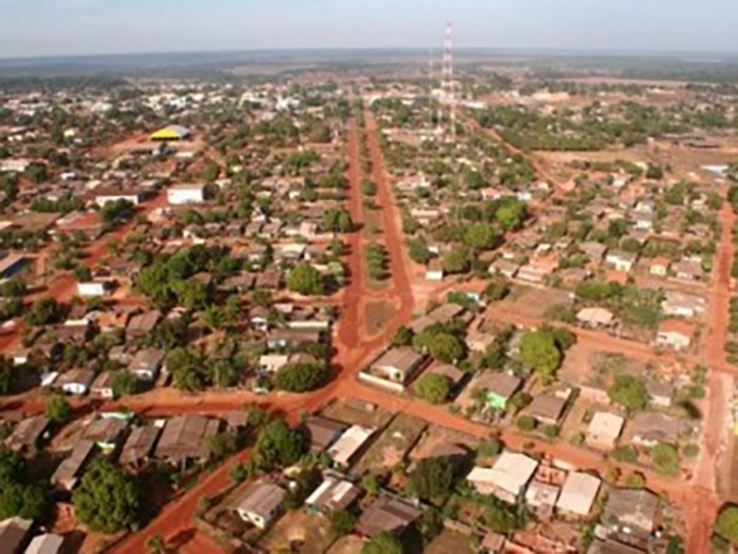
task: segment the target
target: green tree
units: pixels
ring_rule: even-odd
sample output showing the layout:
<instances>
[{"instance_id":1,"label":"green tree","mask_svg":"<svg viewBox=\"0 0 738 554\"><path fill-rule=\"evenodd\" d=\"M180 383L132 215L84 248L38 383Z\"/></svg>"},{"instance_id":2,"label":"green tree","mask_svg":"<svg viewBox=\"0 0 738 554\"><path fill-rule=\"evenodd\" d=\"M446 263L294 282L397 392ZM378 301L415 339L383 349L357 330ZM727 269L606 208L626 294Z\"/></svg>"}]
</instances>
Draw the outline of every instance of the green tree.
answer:
<instances>
[{"instance_id":1,"label":"green tree","mask_svg":"<svg viewBox=\"0 0 738 554\"><path fill-rule=\"evenodd\" d=\"M147 538L145 545L148 550L150 554L166 554L166 543L163 537L159 534L154 534Z\"/></svg>"},{"instance_id":2,"label":"green tree","mask_svg":"<svg viewBox=\"0 0 738 554\"><path fill-rule=\"evenodd\" d=\"M455 248L450 251L443 257L442 264L444 270L448 273L452 274L463 273L469 270L470 265L469 254L464 248Z\"/></svg>"},{"instance_id":3,"label":"green tree","mask_svg":"<svg viewBox=\"0 0 738 554\"><path fill-rule=\"evenodd\" d=\"M65 396L57 395L48 400L46 406L46 417L51 421L58 424L66 423L70 418L72 414L71 407Z\"/></svg>"},{"instance_id":4,"label":"green tree","mask_svg":"<svg viewBox=\"0 0 738 554\"><path fill-rule=\"evenodd\" d=\"M621 405L630 413L632 413L644 410L648 406L649 396L644 381L637 377L630 375L618 375L608 392L609 398L614 402Z\"/></svg>"},{"instance_id":5,"label":"green tree","mask_svg":"<svg viewBox=\"0 0 738 554\"><path fill-rule=\"evenodd\" d=\"M434 405L445 403L448 398L451 390L451 381L447 376L443 375L426 373L415 382L414 387L415 394L422 399Z\"/></svg>"},{"instance_id":6,"label":"green tree","mask_svg":"<svg viewBox=\"0 0 738 554\"><path fill-rule=\"evenodd\" d=\"M501 205L495 214L495 218L506 231L514 230L519 228L527 216L527 208L525 203L513 197L505 197Z\"/></svg>"},{"instance_id":7,"label":"green tree","mask_svg":"<svg viewBox=\"0 0 738 554\"><path fill-rule=\"evenodd\" d=\"M344 510L334 510L329 514L330 530L331 535L336 538L339 538L344 536L350 534L357 522L357 518L351 512Z\"/></svg>"},{"instance_id":8,"label":"green tree","mask_svg":"<svg viewBox=\"0 0 738 554\"><path fill-rule=\"evenodd\" d=\"M422 458L416 468L410 475L408 481L408 489L410 493L415 495L422 500L438 502L444 500L450 493L454 483L454 469L452 463L448 458Z\"/></svg>"},{"instance_id":9,"label":"green tree","mask_svg":"<svg viewBox=\"0 0 738 554\"><path fill-rule=\"evenodd\" d=\"M279 369L274 379L274 384L278 389L292 392L301 393L316 390L325 384L330 375L327 365L322 363L288 363Z\"/></svg>"},{"instance_id":10,"label":"green tree","mask_svg":"<svg viewBox=\"0 0 738 554\"><path fill-rule=\"evenodd\" d=\"M140 494L134 478L105 458L98 458L92 462L83 477L79 488L75 490L72 496L72 500L77 518L88 526L93 531L108 534L116 533L124 529L131 528L140 522Z\"/></svg>"},{"instance_id":11,"label":"green tree","mask_svg":"<svg viewBox=\"0 0 738 554\"><path fill-rule=\"evenodd\" d=\"M297 430L290 428L283 419L275 419L263 427L258 436L254 451L254 458L258 466L265 471L269 471L275 468L292 465L298 461L305 451L305 437Z\"/></svg>"},{"instance_id":12,"label":"green tree","mask_svg":"<svg viewBox=\"0 0 738 554\"><path fill-rule=\"evenodd\" d=\"M34 302L26 315L25 320L29 325L38 326L51 324L57 322L61 317L61 311L59 303L54 298L43 298Z\"/></svg>"},{"instance_id":13,"label":"green tree","mask_svg":"<svg viewBox=\"0 0 738 554\"><path fill-rule=\"evenodd\" d=\"M345 209L339 208L332 208L325 213L323 220L323 227L327 230L333 233L347 233L351 231L353 224L350 214Z\"/></svg>"},{"instance_id":14,"label":"green tree","mask_svg":"<svg viewBox=\"0 0 738 554\"><path fill-rule=\"evenodd\" d=\"M412 330L405 326L401 326L396 332L392 340L392 346L411 346L414 335Z\"/></svg>"},{"instance_id":15,"label":"green tree","mask_svg":"<svg viewBox=\"0 0 738 554\"><path fill-rule=\"evenodd\" d=\"M562 355L551 334L541 330L527 332L523 337L520 344L520 361L525 365L534 369L538 374L544 383L549 383L562 362Z\"/></svg>"},{"instance_id":16,"label":"green tree","mask_svg":"<svg viewBox=\"0 0 738 554\"><path fill-rule=\"evenodd\" d=\"M290 291L303 295L322 295L325 291L323 279L320 273L312 266L308 264L300 264L293 268L289 273L287 280L287 285Z\"/></svg>"},{"instance_id":17,"label":"green tree","mask_svg":"<svg viewBox=\"0 0 738 554\"><path fill-rule=\"evenodd\" d=\"M625 478L625 483L626 487L636 489L640 489L646 486L646 478L642 473L638 472L632 472Z\"/></svg>"},{"instance_id":18,"label":"green tree","mask_svg":"<svg viewBox=\"0 0 738 554\"><path fill-rule=\"evenodd\" d=\"M671 444L665 443L659 443L653 448L651 453L652 459L652 469L658 473L665 475L674 475L678 474L680 467L679 451L677 447Z\"/></svg>"},{"instance_id":19,"label":"green tree","mask_svg":"<svg viewBox=\"0 0 738 554\"><path fill-rule=\"evenodd\" d=\"M724 506L718 516L715 526L715 532L732 543L738 543L738 506L731 504Z\"/></svg>"},{"instance_id":20,"label":"green tree","mask_svg":"<svg viewBox=\"0 0 738 554\"><path fill-rule=\"evenodd\" d=\"M451 363L462 359L466 353L465 347L459 338L449 333L439 333L434 336L429 349L431 356L437 360L446 363Z\"/></svg>"},{"instance_id":21,"label":"green tree","mask_svg":"<svg viewBox=\"0 0 738 554\"><path fill-rule=\"evenodd\" d=\"M0 395L7 395L12 391L15 380L16 372L13 362L10 359L0 356Z\"/></svg>"},{"instance_id":22,"label":"green tree","mask_svg":"<svg viewBox=\"0 0 738 554\"><path fill-rule=\"evenodd\" d=\"M395 535L388 532L382 532L375 536L371 541L364 543L362 550L362 554L405 554L405 549L400 540Z\"/></svg>"},{"instance_id":23,"label":"green tree","mask_svg":"<svg viewBox=\"0 0 738 554\"><path fill-rule=\"evenodd\" d=\"M478 222L467 227L464 233L464 243L474 250L486 250L491 248L494 244L496 238L496 234L494 230L489 224L482 222Z\"/></svg>"},{"instance_id":24,"label":"green tree","mask_svg":"<svg viewBox=\"0 0 738 554\"><path fill-rule=\"evenodd\" d=\"M136 394L141 391L141 382L135 373L125 370L120 370L116 372L112 387L114 395L117 398L127 395L131 395Z\"/></svg>"}]
</instances>

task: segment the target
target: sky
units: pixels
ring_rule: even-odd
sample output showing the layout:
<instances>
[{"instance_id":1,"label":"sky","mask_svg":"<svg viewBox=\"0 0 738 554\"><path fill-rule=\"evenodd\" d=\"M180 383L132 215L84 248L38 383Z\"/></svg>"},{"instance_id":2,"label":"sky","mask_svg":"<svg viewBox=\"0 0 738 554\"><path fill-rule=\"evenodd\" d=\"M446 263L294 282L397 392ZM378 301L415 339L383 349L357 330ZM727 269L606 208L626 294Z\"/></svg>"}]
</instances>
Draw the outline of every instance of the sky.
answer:
<instances>
[{"instance_id":1,"label":"sky","mask_svg":"<svg viewBox=\"0 0 738 554\"><path fill-rule=\"evenodd\" d=\"M0 0L0 58L153 52L325 48L440 47L446 20L454 23L454 40L456 47L647 51L738 52L738 33L734 30L738 15L737 0Z\"/></svg>"}]
</instances>

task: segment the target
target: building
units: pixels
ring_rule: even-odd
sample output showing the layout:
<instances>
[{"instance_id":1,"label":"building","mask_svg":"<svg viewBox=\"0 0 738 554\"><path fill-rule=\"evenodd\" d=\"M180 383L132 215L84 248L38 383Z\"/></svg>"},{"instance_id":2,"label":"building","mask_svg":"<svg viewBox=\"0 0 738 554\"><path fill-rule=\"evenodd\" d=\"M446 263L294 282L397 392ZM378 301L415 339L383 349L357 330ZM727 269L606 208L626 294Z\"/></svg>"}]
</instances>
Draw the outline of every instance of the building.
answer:
<instances>
[{"instance_id":1,"label":"building","mask_svg":"<svg viewBox=\"0 0 738 554\"><path fill-rule=\"evenodd\" d=\"M92 441L105 452L110 452L114 450L121 444L128 427L128 420L109 415L95 420L87 426L82 435L82 439Z\"/></svg>"},{"instance_id":2,"label":"building","mask_svg":"<svg viewBox=\"0 0 738 554\"><path fill-rule=\"evenodd\" d=\"M161 433L161 427L155 425L138 427L131 432L122 449L119 461L122 465L136 469L140 468L143 464L147 463L154 449L154 446Z\"/></svg>"},{"instance_id":3,"label":"building","mask_svg":"<svg viewBox=\"0 0 738 554\"><path fill-rule=\"evenodd\" d=\"M632 428L632 442L637 445L648 447L652 447L660 443L677 444L679 436L679 420L659 412L641 412L636 415L633 421Z\"/></svg>"},{"instance_id":4,"label":"building","mask_svg":"<svg viewBox=\"0 0 738 554\"><path fill-rule=\"evenodd\" d=\"M184 205L188 204L201 203L205 201L206 191L206 186L203 184L180 184L167 188L167 199L169 204L174 205Z\"/></svg>"},{"instance_id":5,"label":"building","mask_svg":"<svg viewBox=\"0 0 738 554\"><path fill-rule=\"evenodd\" d=\"M281 513L282 507L282 503L286 495L286 491L277 485L263 481L257 481L250 486L246 491L237 508L238 515L245 521L249 522L258 528L263 530L267 528L277 516Z\"/></svg>"},{"instance_id":6,"label":"building","mask_svg":"<svg viewBox=\"0 0 738 554\"><path fill-rule=\"evenodd\" d=\"M306 501L306 507L310 512L326 515L336 511L346 511L357 500L361 493L361 490L351 482L336 476L326 475L323 482L310 496Z\"/></svg>"},{"instance_id":7,"label":"building","mask_svg":"<svg viewBox=\"0 0 738 554\"><path fill-rule=\"evenodd\" d=\"M402 391L416 371L420 369L425 360L424 356L417 353L410 347L394 347L384 352L368 369L360 373L360 379L395 390Z\"/></svg>"},{"instance_id":8,"label":"building","mask_svg":"<svg viewBox=\"0 0 738 554\"><path fill-rule=\"evenodd\" d=\"M492 468L475 467L467 477L467 479L477 491L483 494L492 494L509 503L515 503L520 494L524 493L538 466L537 461L522 454L505 451L498 458Z\"/></svg>"},{"instance_id":9,"label":"building","mask_svg":"<svg viewBox=\"0 0 738 554\"><path fill-rule=\"evenodd\" d=\"M156 458L183 465L193 460L204 460L209 456L208 439L218 432L221 421L200 415L182 415L167 420L156 447L155 454Z\"/></svg>"},{"instance_id":10,"label":"building","mask_svg":"<svg viewBox=\"0 0 738 554\"><path fill-rule=\"evenodd\" d=\"M695 329L691 323L685 321L673 319L664 321L660 324L657 332L656 341L656 345L672 348L678 351L690 348Z\"/></svg>"},{"instance_id":11,"label":"building","mask_svg":"<svg viewBox=\"0 0 738 554\"><path fill-rule=\"evenodd\" d=\"M161 319L162 315L158 310L153 310L148 312L137 314L131 317L126 328L126 334L128 338L136 338L145 336L154 329L154 328Z\"/></svg>"},{"instance_id":12,"label":"building","mask_svg":"<svg viewBox=\"0 0 738 554\"><path fill-rule=\"evenodd\" d=\"M609 251L605 258L607 264L611 265L615 270L628 273L632 270L638 258L637 254L623 251Z\"/></svg>"},{"instance_id":13,"label":"building","mask_svg":"<svg viewBox=\"0 0 738 554\"><path fill-rule=\"evenodd\" d=\"M156 131L150 135L150 140L167 142L172 141L183 141L189 139L191 136L191 131L185 127L178 125L171 125Z\"/></svg>"},{"instance_id":14,"label":"building","mask_svg":"<svg viewBox=\"0 0 738 554\"><path fill-rule=\"evenodd\" d=\"M47 417L43 415L39 415L22 420L15 426L11 433L5 440L5 445L10 449L14 451L31 451L37 448L42 438L46 436L49 425L49 421Z\"/></svg>"},{"instance_id":15,"label":"building","mask_svg":"<svg viewBox=\"0 0 738 554\"><path fill-rule=\"evenodd\" d=\"M74 447L70 456L61 462L51 477L51 483L55 486L67 491L72 491L78 482L83 467L95 449L95 441L82 439L77 442Z\"/></svg>"},{"instance_id":16,"label":"building","mask_svg":"<svg viewBox=\"0 0 738 554\"><path fill-rule=\"evenodd\" d=\"M311 443L311 452L321 452L325 451L338 440L339 437L348 429L349 425L319 416L311 416L306 420L305 425L309 435Z\"/></svg>"},{"instance_id":17,"label":"building","mask_svg":"<svg viewBox=\"0 0 738 554\"><path fill-rule=\"evenodd\" d=\"M91 396L104 399L113 399L115 395L114 387L113 386L116 378L117 372L111 371L107 371L98 375L91 385L90 390Z\"/></svg>"},{"instance_id":18,"label":"building","mask_svg":"<svg viewBox=\"0 0 738 554\"><path fill-rule=\"evenodd\" d=\"M329 449L328 452L338 467L349 467L355 454L364 446L373 434L375 430L354 425L342 434Z\"/></svg>"},{"instance_id":19,"label":"building","mask_svg":"<svg viewBox=\"0 0 738 554\"><path fill-rule=\"evenodd\" d=\"M519 378L504 372L495 372L487 371L478 376L478 378L471 382L469 387L474 386L474 387L485 391L486 401L487 406L495 410L504 411L507 407L507 403L522 385L522 380Z\"/></svg>"},{"instance_id":20,"label":"building","mask_svg":"<svg viewBox=\"0 0 738 554\"><path fill-rule=\"evenodd\" d=\"M128 365L128 370L142 380L150 382L155 381L163 364L165 357L165 351L154 348L147 348L136 353Z\"/></svg>"},{"instance_id":21,"label":"building","mask_svg":"<svg viewBox=\"0 0 738 554\"><path fill-rule=\"evenodd\" d=\"M0 522L0 553L18 554L23 551L22 548L26 542L31 528L33 524L33 520L28 520L17 517L13 517Z\"/></svg>"},{"instance_id":22,"label":"building","mask_svg":"<svg viewBox=\"0 0 738 554\"><path fill-rule=\"evenodd\" d=\"M582 324L591 327L609 327L613 325L614 321L614 314L607 309L595 307L591 307L587 308L584 308L577 313L577 321Z\"/></svg>"},{"instance_id":23,"label":"building","mask_svg":"<svg viewBox=\"0 0 738 554\"><path fill-rule=\"evenodd\" d=\"M77 294L81 297L101 297L106 294L108 287L108 283L103 281L93 281L89 282L79 282L77 285Z\"/></svg>"},{"instance_id":24,"label":"building","mask_svg":"<svg viewBox=\"0 0 738 554\"><path fill-rule=\"evenodd\" d=\"M671 260L666 257L657 257L650 261L649 266L649 273L654 276L663 277L667 277L669 269L671 265Z\"/></svg>"},{"instance_id":25,"label":"building","mask_svg":"<svg viewBox=\"0 0 738 554\"><path fill-rule=\"evenodd\" d=\"M571 472L566 478L556 505L557 510L564 515L569 515L577 517L587 517L590 512L599 492L601 485L600 479L590 474L579 472Z\"/></svg>"},{"instance_id":26,"label":"building","mask_svg":"<svg viewBox=\"0 0 738 554\"><path fill-rule=\"evenodd\" d=\"M4 256L0 260L0 277L7 280L17 274L29 265L29 259L27 256L20 254L12 254Z\"/></svg>"},{"instance_id":27,"label":"building","mask_svg":"<svg viewBox=\"0 0 738 554\"><path fill-rule=\"evenodd\" d=\"M649 396L649 400L652 405L663 408L669 408L672 404L673 397L675 392L672 384L653 381L648 381L646 384L646 388Z\"/></svg>"},{"instance_id":28,"label":"building","mask_svg":"<svg viewBox=\"0 0 738 554\"><path fill-rule=\"evenodd\" d=\"M650 491L643 489L612 489L609 494L608 501L602 516L601 521L616 532L637 537L649 537L655 528L657 515L659 507L659 497Z\"/></svg>"},{"instance_id":29,"label":"building","mask_svg":"<svg viewBox=\"0 0 738 554\"><path fill-rule=\"evenodd\" d=\"M34 537L25 552L25 554L58 554L61 550L64 540L64 536L48 533Z\"/></svg>"},{"instance_id":30,"label":"building","mask_svg":"<svg viewBox=\"0 0 738 554\"><path fill-rule=\"evenodd\" d=\"M433 281L442 281L445 275L444 271L443 266L440 260L434 258L428 265L425 276L426 280Z\"/></svg>"},{"instance_id":31,"label":"building","mask_svg":"<svg viewBox=\"0 0 738 554\"><path fill-rule=\"evenodd\" d=\"M530 405L525 409L525 413L536 419L537 423L548 425L557 425L565 409L567 402L566 398L562 398L558 396L543 394L534 397Z\"/></svg>"},{"instance_id":32,"label":"building","mask_svg":"<svg viewBox=\"0 0 738 554\"><path fill-rule=\"evenodd\" d=\"M526 505L534 509L536 516L540 519L550 519L553 513L560 490L558 486L533 480L528 487L525 496L525 501Z\"/></svg>"},{"instance_id":33,"label":"building","mask_svg":"<svg viewBox=\"0 0 738 554\"><path fill-rule=\"evenodd\" d=\"M103 189L96 189L94 203L101 208L107 204L122 201L128 202L136 206L140 204L143 198L143 192L136 190L126 190L114 188L107 188Z\"/></svg>"},{"instance_id":34,"label":"building","mask_svg":"<svg viewBox=\"0 0 738 554\"><path fill-rule=\"evenodd\" d=\"M707 306L705 298L698 296L675 291L665 291L664 295L664 299L661 304L665 316L672 317L679 317L692 318L704 312Z\"/></svg>"},{"instance_id":35,"label":"building","mask_svg":"<svg viewBox=\"0 0 738 554\"><path fill-rule=\"evenodd\" d=\"M404 500L387 495L380 495L362 514L355 528L356 532L363 537L371 539L382 533L401 534L414 522L420 517L421 511L418 507Z\"/></svg>"},{"instance_id":36,"label":"building","mask_svg":"<svg viewBox=\"0 0 738 554\"><path fill-rule=\"evenodd\" d=\"M61 388L64 393L77 395L83 395L88 393L96 375L94 371L90 369L73 369L59 375L54 384L57 387Z\"/></svg>"},{"instance_id":37,"label":"building","mask_svg":"<svg viewBox=\"0 0 738 554\"><path fill-rule=\"evenodd\" d=\"M615 444L621 433L624 425L624 419L618 415L605 412L597 412L594 415L588 427L586 435L586 444L591 447L603 450L610 450L615 447Z\"/></svg>"}]
</instances>

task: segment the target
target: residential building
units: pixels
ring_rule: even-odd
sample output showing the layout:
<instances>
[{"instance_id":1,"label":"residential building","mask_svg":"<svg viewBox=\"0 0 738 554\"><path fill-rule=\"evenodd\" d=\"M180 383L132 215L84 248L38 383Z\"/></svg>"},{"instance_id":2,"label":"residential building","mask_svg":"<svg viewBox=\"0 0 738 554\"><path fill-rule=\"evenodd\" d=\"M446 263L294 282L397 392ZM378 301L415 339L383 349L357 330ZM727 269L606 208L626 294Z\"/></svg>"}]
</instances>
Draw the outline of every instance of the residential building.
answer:
<instances>
[{"instance_id":1,"label":"residential building","mask_svg":"<svg viewBox=\"0 0 738 554\"><path fill-rule=\"evenodd\" d=\"M614 446L622 431L624 424L624 418L615 414L604 412L597 412L594 415L588 427L586 435L586 442L588 446L598 449L605 450L611 450Z\"/></svg>"},{"instance_id":2,"label":"residential building","mask_svg":"<svg viewBox=\"0 0 738 554\"><path fill-rule=\"evenodd\" d=\"M320 416L311 416L306 420L305 424L311 443L311 452L321 452L325 451L338 440L338 439L349 427L349 425Z\"/></svg>"},{"instance_id":3,"label":"residential building","mask_svg":"<svg viewBox=\"0 0 738 554\"><path fill-rule=\"evenodd\" d=\"M64 373L60 374L54 383L55 386L62 389L66 394L83 395L88 393L96 375L94 371L90 369L73 369Z\"/></svg>"},{"instance_id":4,"label":"residential building","mask_svg":"<svg viewBox=\"0 0 738 554\"><path fill-rule=\"evenodd\" d=\"M656 337L656 345L668 347L678 351L687 349L691 346L695 328L691 323L681 320L672 319L663 321L659 326Z\"/></svg>"},{"instance_id":5,"label":"residential building","mask_svg":"<svg viewBox=\"0 0 738 554\"><path fill-rule=\"evenodd\" d=\"M154 425L148 425L134 428L127 439L122 449L119 461L121 464L131 468L138 469L149 460L157 440L161 433L162 427Z\"/></svg>"},{"instance_id":6,"label":"residential building","mask_svg":"<svg viewBox=\"0 0 738 554\"><path fill-rule=\"evenodd\" d=\"M419 518L422 511L417 507L404 500L387 495L381 495L363 512L355 528L356 532L363 537L371 539L382 533L390 533L398 535Z\"/></svg>"},{"instance_id":7,"label":"residential building","mask_svg":"<svg viewBox=\"0 0 738 554\"><path fill-rule=\"evenodd\" d=\"M182 415L167 420L156 447L155 457L166 460L172 463L184 464L193 460L204 460L209 456L208 439L218 432L220 425L219 420L199 415Z\"/></svg>"},{"instance_id":8,"label":"residential building","mask_svg":"<svg viewBox=\"0 0 738 554\"><path fill-rule=\"evenodd\" d=\"M182 205L200 203L205 202L205 192L206 188L204 184L181 184L172 186L167 189L167 199L169 204L174 205Z\"/></svg>"},{"instance_id":9,"label":"residential building","mask_svg":"<svg viewBox=\"0 0 738 554\"><path fill-rule=\"evenodd\" d=\"M155 381L164 362L165 356L165 351L154 348L147 348L136 353L128 365L128 370L142 380L150 382Z\"/></svg>"},{"instance_id":10,"label":"residential building","mask_svg":"<svg viewBox=\"0 0 738 554\"><path fill-rule=\"evenodd\" d=\"M649 537L654 530L660 502L657 495L645 489L612 489L609 494L607 503L601 519L604 524L609 526L613 531L622 533L626 535L631 535Z\"/></svg>"},{"instance_id":11,"label":"residential building","mask_svg":"<svg viewBox=\"0 0 738 554\"><path fill-rule=\"evenodd\" d=\"M492 494L505 501L511 503L516 502L518 496L524 492L538 465L537 461L522 454L504 451L495 462L492 468L475 467L467 477L467 481L479 492L483 494Z\"/></svg>"},{"instance_id":12,"label":"residential building","mask_svg":"<svg viewBox=\"0 0 738 554\"><path fill-rule=\"evenodd\" d=\"M379 385L402 390L409 382L414 374L420 369L426 358L409 347L393 347L383 353L367 370L360 373L360 379Z\"/></svg>"},{"instance_id":13,"label":"residential building","mask_svg":"<svg viewBox=\"0 0 738 554\"><path fill-rule=\"evenodd\" d=\"M570 472L562 488L556 506L559 513L583 518L589 516L590 512L599 492L601 485L601 479L587 473L579 472Z\"/></svg>"},{"instance_id":14,"label":"residential building","mask_svg":"<svg viewBox=\"0 0 738 554\"><path fill-rule=\"evenodd\" d=\"M346 511L359 497L362 491L358 487L349 481L338 476L326 475L323 482L310 496L306 501L306 507L310 512L328 515L336 511Z\"/></svg>"},{"instance_id":15,"label":"residential building","mask_svg":"<svg viewBox=\"0 0 738 554\"><path fill-rule=\"evenodd\" d=\"M46 436L49 425L49 419L44 415L40 415L27 418L22 420L15 426L10 434L5 440L5 445L10 449L14 451L33 451L38 447L42 438Z\"/></svg>"},{"instance_id":16,"label":"residential building","mask_svg":"<svg viewBox=\"0 0 738 554\"><path fill-rule=\"evenodd\" d=\"M652 447L659 443L663 443L676 444L679 436L679 420L659 412L641 412L636 415L633 421L632 428L632 440L634 444L647 447Z\"/></svg>"},{"instance_id":17,"label":"residential building","mask_svg":"<svg viewBox=\"0 0 738 554\"><path fill-rule=\"evenodd\" d=\"M349 467L355 454L364 446L374 433L373 429L366 428L356 425L354 425L344 432L333 444L328 450L328 452L336 465L344 468Z\"/></svg>"},{"instance_id":18,"label":"residential building","mask_svg":"<svg viewBox=\"0 0 738 554\"><path fill-rule=\"evenodd\" d=\"M239 515L244 521L252 523L258 528L263 530L267 528L272 522L282 511L282 503L286 495L286 491L275 484L263 481L257 481L250 486L246 491L238 504L237 511Z\"/></svg>"},{"instance_id":19,"label":"residential building","mask_svg":"<svg viewBox=\"0 0 738 554\"><path fill-rule=\"evenodd\" d=\"M524 413L534 418L541 424L550 425L557 425L562 415L567 404L567 398L546 394L541 394L534 397L530 405L525 408Z\"/></svg>"}]
</instances>

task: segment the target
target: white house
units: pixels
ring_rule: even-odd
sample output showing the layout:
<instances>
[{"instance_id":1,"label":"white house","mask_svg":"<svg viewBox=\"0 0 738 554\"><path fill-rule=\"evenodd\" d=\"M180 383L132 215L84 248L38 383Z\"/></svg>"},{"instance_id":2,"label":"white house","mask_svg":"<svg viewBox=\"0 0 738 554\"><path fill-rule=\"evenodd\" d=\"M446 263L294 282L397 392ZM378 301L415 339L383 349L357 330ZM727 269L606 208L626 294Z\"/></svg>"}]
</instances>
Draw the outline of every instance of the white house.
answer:
<instances>
[{"instance_id":1,"label":"white house","mask_svg":"<svg viewBox=\"0 0 738 554\"><path fill-rule=\"evenodd\" d=\"M205 199L205 184L181 184L170 187L167 191L167 195L168 203L174 205L181 205L193 203L202 203Z\"/></svg>"},{"instance_id":2,"label":"white house","mask_svg":"<svg viewBox=\"0 0 738 554\"><path fill-rule=\"evenodd\" d=\"M161 350L153 348L147 348L136 353L128 366L128 370L140 379L148 381L154 381L157 377L160 370L164 362L165 352Z\"/></svg>"},{"instance_id":3,"label":"white house","mask_svg":"<svg viewBox=\"0 0 738 554\"><path fill-rule=\"evenodd\" d=\"M25 171L30 164L29 160L21 159L8 159L0 162L0 172L16 172L21 173Z\"/></svg>"},{"instance_id":4,"label":"white house","mask_svg":"<svg viewBox=\"0 0 738 554\"><path fill-rule=\"evenodd\" d=\"M432 260L428 266L426 270L426 274L425 276L426 280L435 281L442 281L444 277L444 270L442 265L439 260Z\"/></svg>"},{"instance_id":5,"label":"white house","mask_svg":"<svg viewBox=\"0 0 738 554\"><path fill-rule=\"evenodd\" d=\"M142 193L138 191L128 191L112 189L95 190L95 204L102 208L107 204L117 202L122 200L127 201L136 206L142 201Z\"/></svg>"},{"instance_id":6,"label":"white house","mask_svg":"<svg viewBox=\"0 0 738 554\"><path fill-rule=\"evenodd\" d=\"M77 294L81 297L95 297L104 296L106 292L107 288L107 283L103 282L95 281L89 282L79 282L77 285Z\"/></svg>"},{"instance_id":7,"label":"white house","mask_svg":"<svg viewBox=\"0 0 738 554\"><path fill-rule=\"evenodd\" d=\"M83 395L88 393L95 378L95 371L84 369L76 369L61 374L55 381L55 385L60 387L66 394Z\"/></svg>"}]
</instances>

